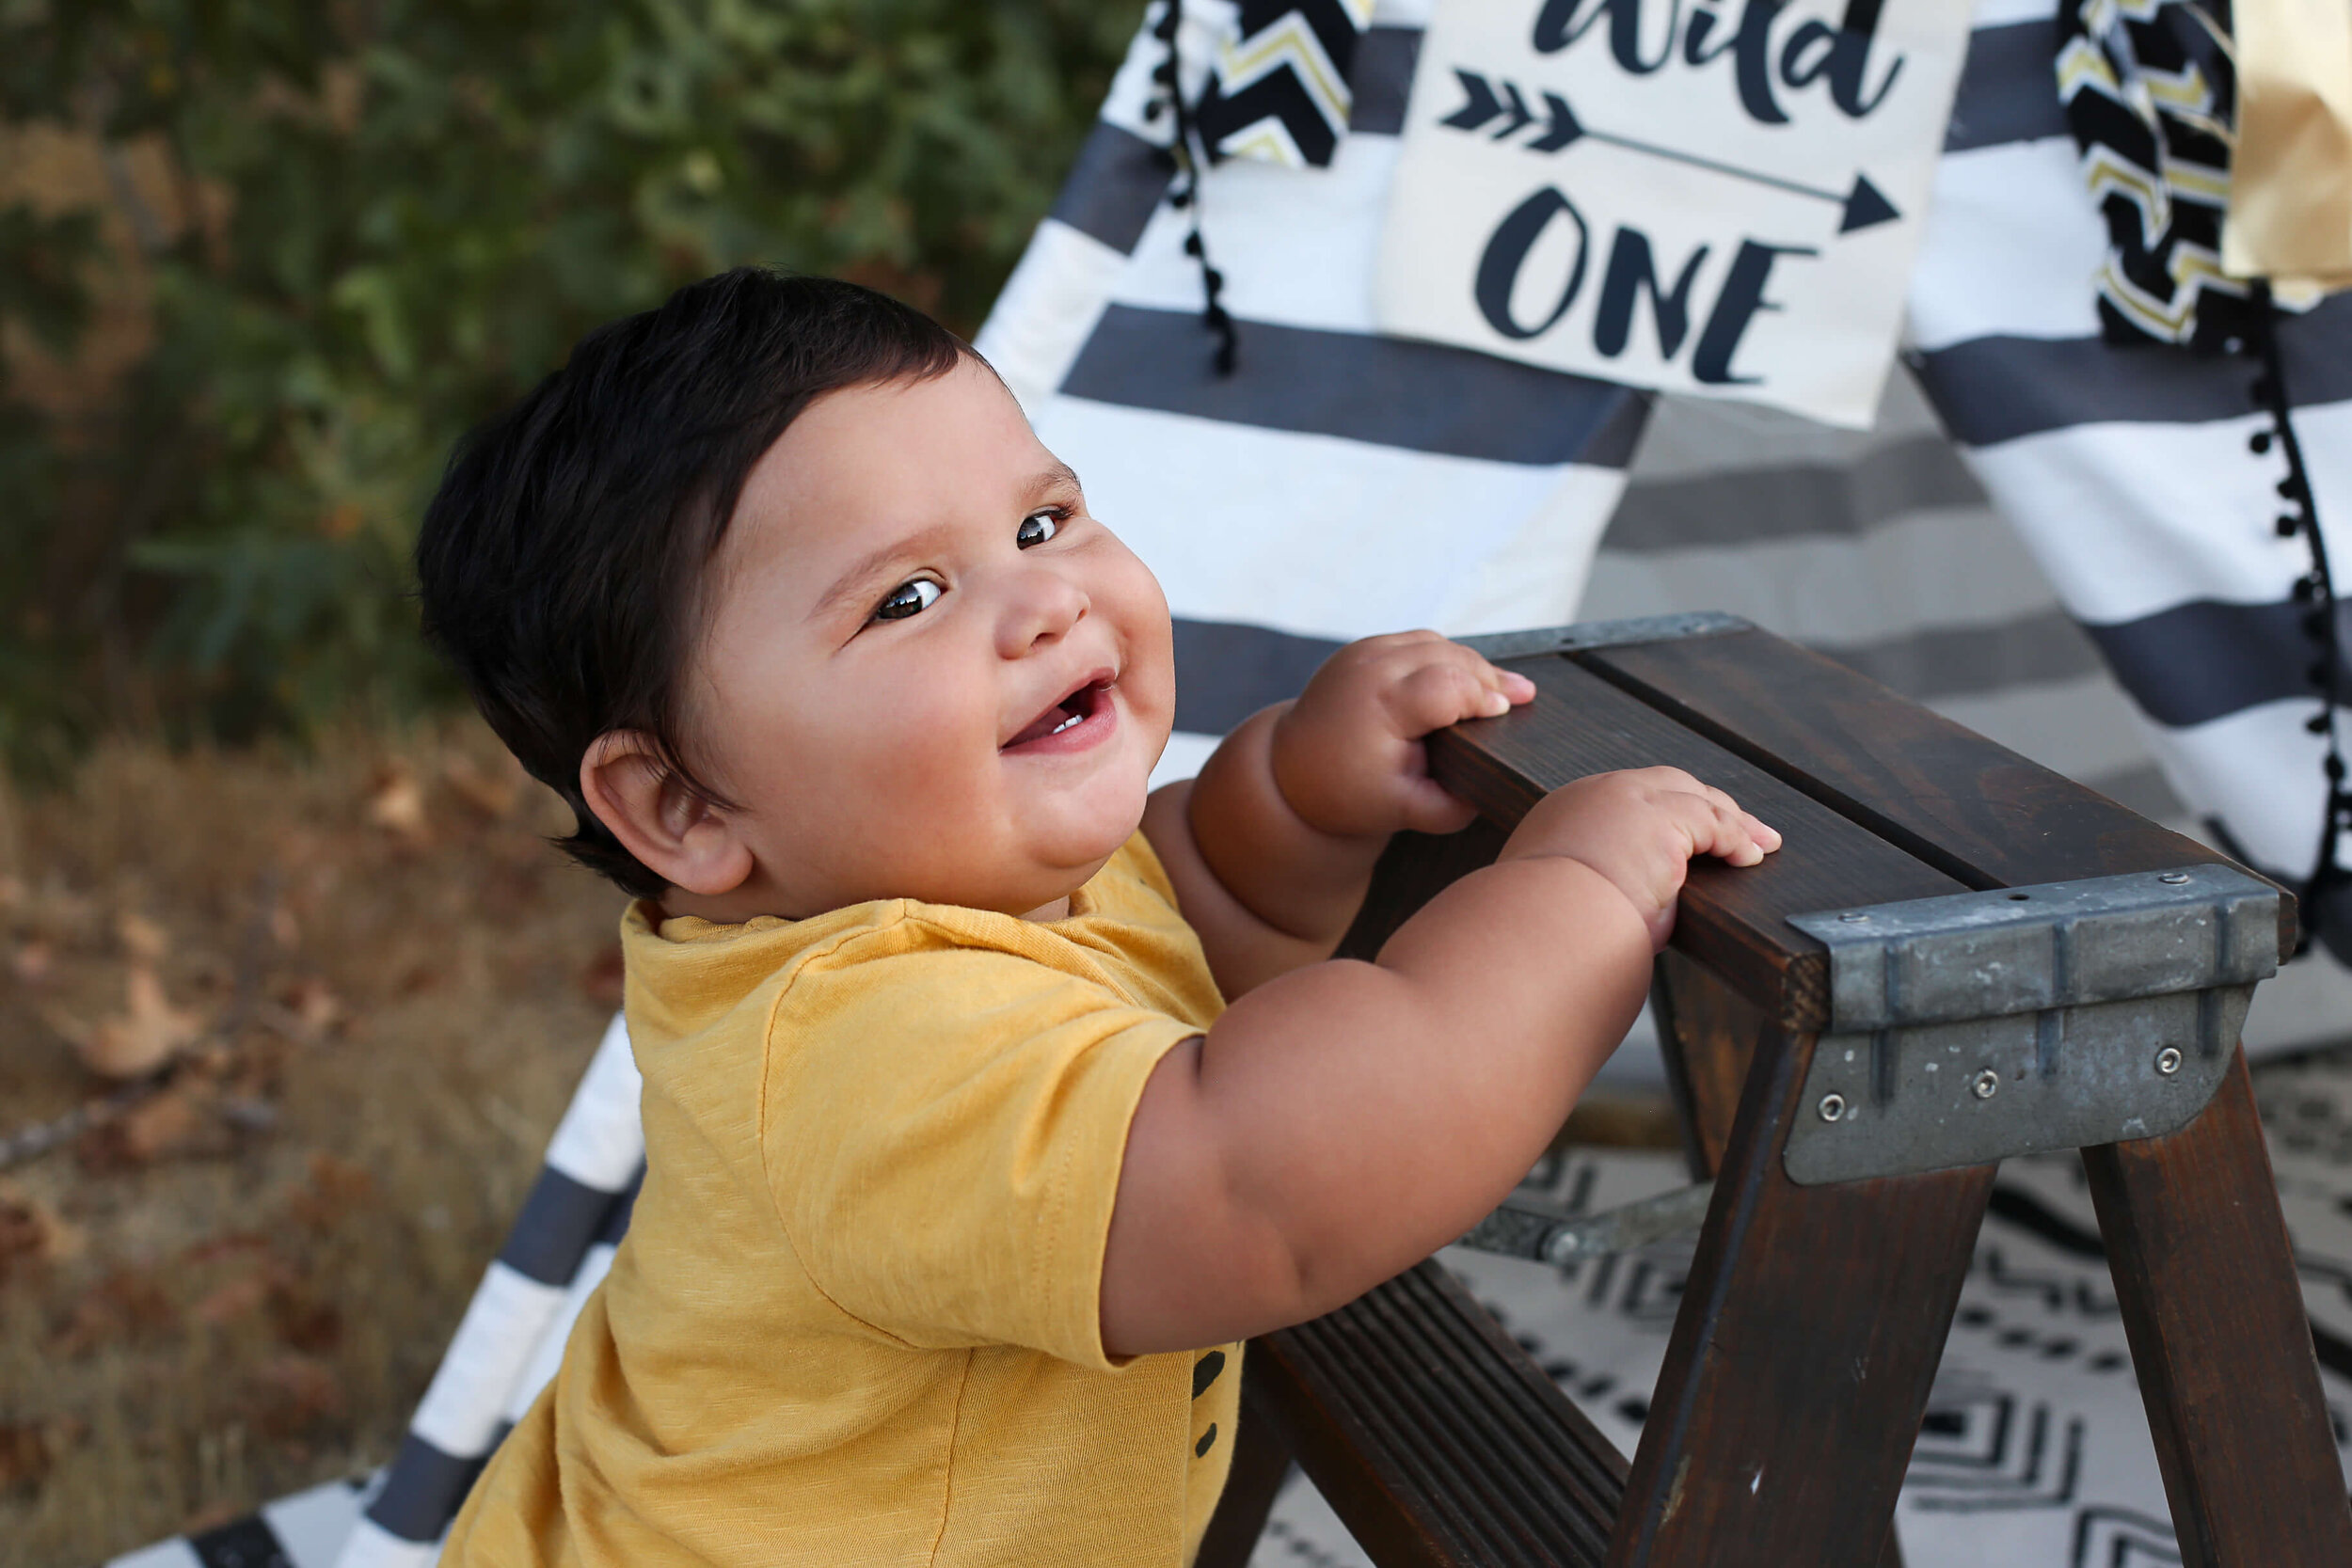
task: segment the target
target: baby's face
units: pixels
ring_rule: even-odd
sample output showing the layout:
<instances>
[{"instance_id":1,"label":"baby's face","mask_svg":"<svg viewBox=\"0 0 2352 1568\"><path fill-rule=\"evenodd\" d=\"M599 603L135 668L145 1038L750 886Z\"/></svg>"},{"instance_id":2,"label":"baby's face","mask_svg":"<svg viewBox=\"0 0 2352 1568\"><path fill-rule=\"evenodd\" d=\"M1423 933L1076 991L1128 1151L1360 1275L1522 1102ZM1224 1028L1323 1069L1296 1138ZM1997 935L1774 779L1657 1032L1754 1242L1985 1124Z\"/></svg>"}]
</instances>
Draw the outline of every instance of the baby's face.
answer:
<instances>
[{"instance_id":1,"label":"baby's face","mask_svg":"<svg viewBox=\"0 0 2352 1568\"><path fill-rule=\"evenodd\" d=\"M987 369L966 360L941 377L834 391L809 407L754 467L713 569L708 630L685 691L691 747L715 787L741 807L733 819L757 863L751 883L773 886L781 915L799 917L873 898L906 896L1018 913L1043 911L1089 879L1139 824L1150 772L1169 736L1173 699L1171 634L1166 602L1151 572L1088 513L1075 477L1040 444L1010 395Z\"/></svg>"}]
</instances>

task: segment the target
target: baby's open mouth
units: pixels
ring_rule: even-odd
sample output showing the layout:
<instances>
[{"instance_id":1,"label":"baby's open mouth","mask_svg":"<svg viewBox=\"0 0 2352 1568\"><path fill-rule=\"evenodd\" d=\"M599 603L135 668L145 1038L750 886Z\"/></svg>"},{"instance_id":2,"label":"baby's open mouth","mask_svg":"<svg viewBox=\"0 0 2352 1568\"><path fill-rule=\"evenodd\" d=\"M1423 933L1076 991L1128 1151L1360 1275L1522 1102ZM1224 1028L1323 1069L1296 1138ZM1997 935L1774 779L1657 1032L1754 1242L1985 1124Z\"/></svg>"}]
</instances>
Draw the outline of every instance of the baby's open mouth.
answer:
<instances>
[{"instance_id":1,"label":"baby's open mouth","mask_svg":"<svg viewBox=\"0 0 2352 1568\"><path fill-rule=\"evenodd\" d=\"M1003 749L1011 750L1073 729L1095 715L1104 700L1112 677L1098 675L1063 697L1006 742Z\"/></svg>"}]
</instances>

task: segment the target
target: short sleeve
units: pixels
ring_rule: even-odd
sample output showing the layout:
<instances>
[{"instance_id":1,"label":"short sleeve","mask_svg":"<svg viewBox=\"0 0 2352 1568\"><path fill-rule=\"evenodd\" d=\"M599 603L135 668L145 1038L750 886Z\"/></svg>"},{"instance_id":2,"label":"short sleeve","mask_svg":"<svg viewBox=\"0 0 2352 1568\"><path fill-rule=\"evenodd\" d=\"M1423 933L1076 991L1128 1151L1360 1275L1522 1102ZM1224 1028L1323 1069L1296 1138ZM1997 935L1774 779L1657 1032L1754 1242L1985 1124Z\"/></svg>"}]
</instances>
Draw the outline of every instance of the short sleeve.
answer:
<instances>
[{"instance_id":1,"label":"short sleeve","mask_svg":"<svg viewBox=\"0 0 2352 1568\"><path fill-rule=\"evenodd\" d=\"M880 1331L926 1349L984 1343L1022 1344L1082 1365L1109 1368L1100 1338L1099 1294L1104 1245L1132 1116L1150 1074L1167 1050L1200 1030L1172 1016L1133 1005L1108 987L1013 953L965 945L913 918L812 957L781 996L771 1030L760 1133L768 1179L788 1239L813 1283L843 1310Z\"/></svg>"}]
</instances>

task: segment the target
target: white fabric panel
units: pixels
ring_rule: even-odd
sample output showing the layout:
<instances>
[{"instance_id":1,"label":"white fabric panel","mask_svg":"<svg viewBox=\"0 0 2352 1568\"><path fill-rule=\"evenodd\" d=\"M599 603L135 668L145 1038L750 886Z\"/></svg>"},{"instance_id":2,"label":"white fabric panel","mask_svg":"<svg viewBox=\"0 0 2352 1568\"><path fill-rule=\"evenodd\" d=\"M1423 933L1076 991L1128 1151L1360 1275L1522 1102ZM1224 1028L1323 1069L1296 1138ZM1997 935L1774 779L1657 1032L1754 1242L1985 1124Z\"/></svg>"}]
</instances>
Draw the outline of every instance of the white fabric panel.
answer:
<instances>
[{"instance_id":1,"label":"white fabric panel","mask_svg":"<svg viewBox=\"0 0 2352 1568\"><path fill-rule=\"evenodd\" d=\"M572 1328L590 1294L600 1285L609 1273L617 1248L600 1242L590 1247L564 1297L561 1307L548 1323L505 1404L503 1418L510 1423L518 1421L556 1373Z\"/></svg>"},{"instance_id":2,"label":"white fabric panel","mask_svg":"<svg viewBox=\"0 0 2352 1568\"><path fill-rule=\"evenodd\" d=\"M1111 287L1129 260L1117 250L1050 216L1042 220L974 343L1033 418L1043 409L1094 328Z\"/></svg>"},{"instance_id":3,"label":"white fabric panel","mask_svg":"<svg viewBox=\"0 0 2352 1568\"><path fill-rule=\"evenodd\" d=\"M1971 20L1973 29L2032 22L2050 22L2055 14L2052 0L1976 0ZM2052 92L2056 92L2054 71Z\"/></svg>"},{"instance_id":4,"label":"white fabric panel","mask_svg":"<svg viewBox=\"0 0 2352 1568\"><path fill-rule=\"evenodd\" d=\"M1344 639L1433 624L1447 606L1476 603L1483 562L1519 534L1539 508L1586 506L1597 531L1623 481L1613 469L1532 466L1411 451L1331 436L1293 433L1058 397L1035 420L1043 443L1080 472L1091 509L1157 574L1176 616L1262 625L1295 633ZM1544 603L1573 604L1581 592L1588 557L1519 562ZM1531 526L1551 531L1574 526L1556 517Z\"/></svg>"},{"instance_id":5,"label":"white fabric panel","mask_svg":"<svg viewBox=\"0 0 2352 1568\"><path fill-rule=\"evenodd\" d=\"M486 1452L530 1349L539 1343L564 1299L564 1290L537 1283L495 1259L488 1267L411 1422L410 1431L446 1454L466 1459Z\"/></svg>"},{"instance_id":6,"label":"white fabric panel","mask_svg":"<svg viewBox=\"0 0 2352 1568\"><path fill-rule=\"evenodd\" d=\"M174 1537L109 1560L104 1568L204 1568L201 1560L183 1538Z\"/></svg>"},{"instance_id":7,"label":"white fabric panel","mask_svg":"<svg viewBox=\"0 0 2352 1568\"><path fill-rule=\"evenodd\" d=\"M1340 142L1330 167L1308 175L1257 159L1234 159L1214 167L1204 182L1199 216L1208 254L1225 275L1222 303L1243 325L1243 352L1247 352L1247 323L1253 320L1361 334L1373 334L1373 276L1387 196L1401 144L1394 136L1352 134ZM1112 296L1120 302L1198 313L1204 304L1200 263L1183 249L1194 214L1162 205L1137 243L1132 266L1117 282Z\"/></svg>"},{"instance_id":8,"label":"white fabric panel","mask_svg":"<svg viewBox=\"0 0 2352 1568\"><path fill-rule=\"evenodd\" d=\"M633 1061L624 1015L615 1012L573 1098L550 1139L545 1164L588 1187L617 1193L632 1180L645 1155L639 1113L643 1083Z\"/></svg>"},{"instance_id":9,"label":"white fabric panel","mask_svg":"<svg viewBox=\"0 0 2352 1568\"><path fill-rule=\"evenodd\" d=\"M335 1568L430 1568L439 1560L439 1543L415 1543L396 1537L361 1514L357 1517L335 1562Z\"/></svg>"},{"instance_id":10,"label":"white fabric panel","mask_svg":"<svg viewBox=\"0 0 2352 1568\"><path fill-rule=\"evenodd\" d=\"M2261 705L2192 727L2164 731L2158 758L2180 795L2192 801L2242 799L2248 779L2262 781L2264 811L2231 816L2227 824L2249 855L2262 865L2305 873L2314 863L2325 787L2323 737L2310 734L2303 725L2317 708L2312 699L2299 698ZM2352 1012L2347 1012L2337 1032L2352 1027Z\"/></svg>"},{"instance_id":11,"label":"white fabric panel","mask_svg":"<svg viewBox=\"0 0 2352 1568\"><path fill-rule=\"evenodd\" d=\"M365 1494L343 1482L335 1481L265 1504L260 1513L284 1549L288 1568L331 1568L359 1516Z\"/></svg>"},{"instance_id":12,"label":"white fabric panel","mask_svg":"<svg viewBox=\"0 0 2352 1568\"><path fill-rule=\"evenodd\" d=\"M2010 517L2073 614L2090 624L2126 623L2196 598L2249 604L2279 602L2310 568L2309 547L2298 539L2279 539L2270 523L2280 507L2272 487L2282 470L2276 459L2258 459L2248 451L2247 437L2268 421L2249 414L2247 418L2185 425L2100 424L2046 432L1964 452L1971 467ZM2352 492L2352 404L2298 412L2296 416L2322 496ZM2322 505L2322 524L2332 549L2352 550L2352 517Z\"/></svg>"},{"instance_id":13,"label":"white fabric panel","mask_svg":"<svg viewBox=\"0 0 2352 1568\"><path fill-rule=\"evenodd\" d=\"M1908 341L1925 351L1980 337L2096 338L2100 332L2093 278L2105 257L2105 229L2079 175L2073 139L2061 136L1947 153L1937 164L1931 214L1909 298Z\"/></svg>"},{"instance_id":14,"label":"white fabric panel","mask_svg":"<svg viewBox=\"0 0 2352 1568\"><path fill-rule=\"evenodd\" d=\"M1166 56L1166 44L1151 35L1165 0L1152 0L1111 84L1098 118L1154 143L1167 143L1170 135L1166 115L1155 123L1146 118L1144 110L1160 95L1161 86L1151 77ZM1184 0L1179 40L1183 85L1188 103L1199 100L1219 34L1232 30L1238 11L1230 0Z\"/></svg>"}]
</instances>

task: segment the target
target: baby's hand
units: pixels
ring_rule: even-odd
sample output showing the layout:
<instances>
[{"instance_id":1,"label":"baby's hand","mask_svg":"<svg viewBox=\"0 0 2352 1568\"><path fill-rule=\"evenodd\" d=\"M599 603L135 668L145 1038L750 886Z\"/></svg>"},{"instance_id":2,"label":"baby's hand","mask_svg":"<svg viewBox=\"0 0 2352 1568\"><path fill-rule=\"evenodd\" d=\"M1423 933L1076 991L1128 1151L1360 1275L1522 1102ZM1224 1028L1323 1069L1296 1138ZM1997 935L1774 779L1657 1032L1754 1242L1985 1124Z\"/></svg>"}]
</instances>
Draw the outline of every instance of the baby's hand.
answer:
<instances>
[{"instance_id":1,"label":"baby's hand","mask_svg":"<svg viewBox=\"0 0 2352 1568\"><path fill-rule=\"evenodd\" d=\"M1468 648L1425 630L1370 638L1344 646L1327 659L1275 726L1269 754L1277 786L1300 818L1323 832L1348 838L1383 837L1401 829L1445 834L1467 827L1476 813L1428 778L1422 736L1466 719L1499 716L1535 694L1532 680L1499 669Z\"/></svg>"},{"instance_id":2,"label":"baby's hand","mask_svg":"<svg viewBox=\"0 0 2352 1568\"><path fill-rule=\"evenodd\" d=\"M1692 855L1712 854L1739 866L1753 865L1783 844L1780 833L1740 807L1728 795L1671 766L1590 775L1551 792L1527 814L1501 851L1500 861L1544 855L1566 856L1593 867L1623 892L1645 920L1655 950L1663 946L1673 927L1677 898Z\"/></svg>"}]
</instances>

